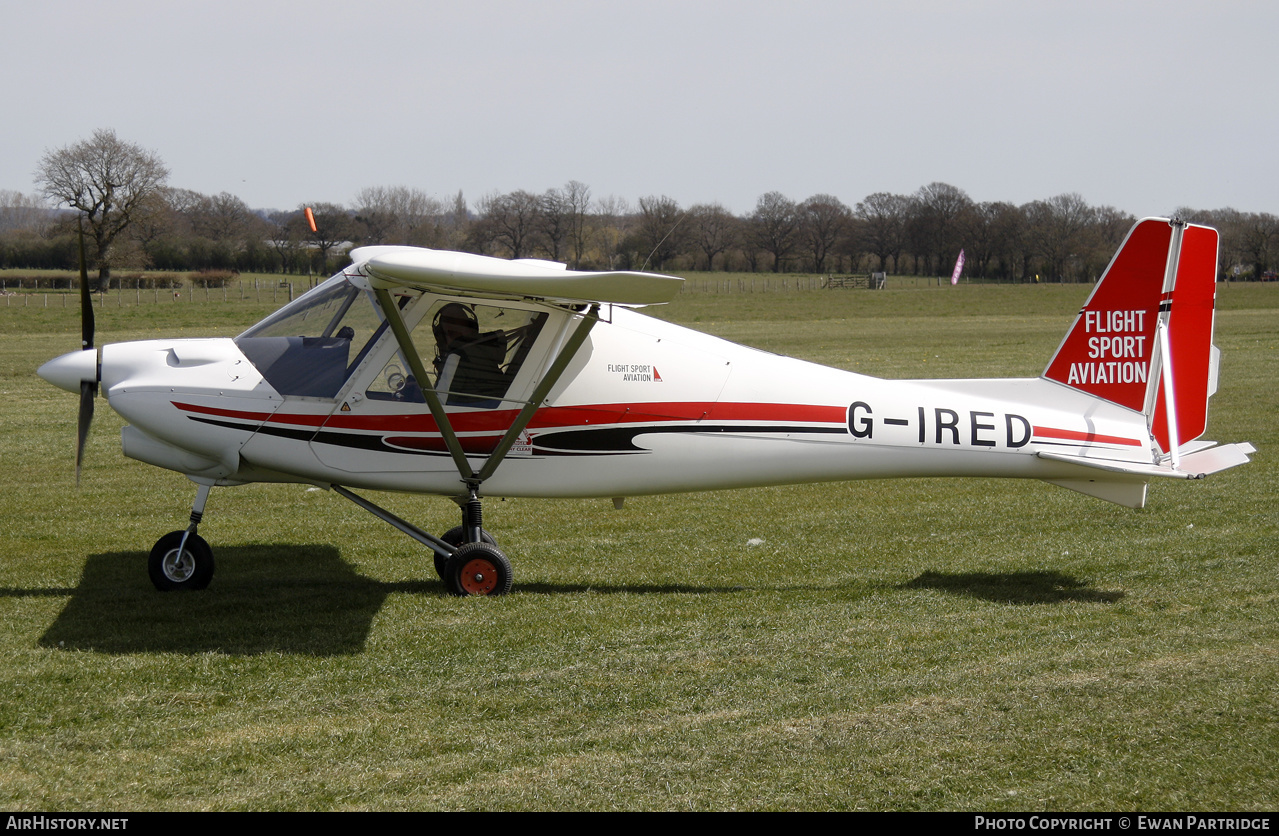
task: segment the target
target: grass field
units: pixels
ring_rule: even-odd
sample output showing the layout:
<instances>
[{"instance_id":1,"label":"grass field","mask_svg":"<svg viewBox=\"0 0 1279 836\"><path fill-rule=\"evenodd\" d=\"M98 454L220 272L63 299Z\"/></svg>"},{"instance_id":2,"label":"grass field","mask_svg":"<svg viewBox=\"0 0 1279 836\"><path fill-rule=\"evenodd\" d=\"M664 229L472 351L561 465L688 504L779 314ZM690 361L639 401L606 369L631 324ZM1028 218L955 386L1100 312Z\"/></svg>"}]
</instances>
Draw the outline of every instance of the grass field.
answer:
<instances>
[{"instance_id":1,"label":"grass field","mask_svg":"<svg viewBox=\"0 0 1279 836\"><path fill-rule=\"evenodd\" d=\"M617 512L608 501L490 500L485 519L515 563L516 593L499 600L448 597L421 547L334 494L295 485L214 490L201 531L217 550L218 574L205 594L159 595L146 579L145 556L158 536L185 524L194 488L184 478L122 457L118 419L101 400L80 489L73 484L75 397L35 378L38 364L78 344L75 306L0 307L0 808L15 810L638 809L1029 810L1273 810L1279 802L1279 471L1278 286L1221 286L1217 342L1225 354L1208 437L1257 444L1254 462L1200 483L1154 483L1147 509L1135 512L1044 484L979 480L868 482L631 499ZM686 294L655 315L768 349L884 377L1036 376L1088 291L1086 286L922 286L907 290ZM132 306L102 306L98 341L237 333L273 307L257 300ZM433 531L457 524L448 500L383 494L374 499Z\"/></svg>"}]
</instances>

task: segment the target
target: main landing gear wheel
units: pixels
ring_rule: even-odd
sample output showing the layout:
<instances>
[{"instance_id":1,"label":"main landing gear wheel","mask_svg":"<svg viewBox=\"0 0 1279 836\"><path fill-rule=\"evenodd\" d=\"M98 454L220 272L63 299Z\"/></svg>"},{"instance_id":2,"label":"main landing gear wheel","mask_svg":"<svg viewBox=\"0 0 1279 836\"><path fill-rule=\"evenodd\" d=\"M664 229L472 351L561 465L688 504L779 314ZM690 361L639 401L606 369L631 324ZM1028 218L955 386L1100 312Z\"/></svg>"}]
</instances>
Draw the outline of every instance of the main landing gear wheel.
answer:
<instances>
[{"instance_id":1,"label":"main landing gear wheel","mask_svg":"<svg viewBox=\"0 0 1279 836\"><path fill-rule=\"evenodd\" d=\"M187 535L185 547L181 547L185 531L174 531L160 538L151 551L148 564L150 578L159 591L200 590L207 588L214 573L213 551L205 539L194 533Z\"/></svg>"},{"instance_id":2,"label":"main landing gear wheel","mask_svg":"<svg viewBox=\"0 0 1279 836\"><path fill-rule=\"evenodd\" d=\"M512 586L513 576L510 560L495 546L485 543L467 543L460 546L445 562L443 578L450 592L458 596L492 596L508 594Z\"/></svg>"},{"instance_id":3,"label":"main landing gear wheel","mask_svg":"<svg viewBox=\"0 0 1279 836\"><path fill-rule=\"evenodd\" d=\"M456 526L443 534L439 539L456 548L466 543L466 532L464 526ZM442 580L446 580L445 569L446 558L438 554L434 554L434 563L437 574ZM486 530L481 529L481 542L493 546L497 546L497 540Z\"/></svg>"}]
</instances>

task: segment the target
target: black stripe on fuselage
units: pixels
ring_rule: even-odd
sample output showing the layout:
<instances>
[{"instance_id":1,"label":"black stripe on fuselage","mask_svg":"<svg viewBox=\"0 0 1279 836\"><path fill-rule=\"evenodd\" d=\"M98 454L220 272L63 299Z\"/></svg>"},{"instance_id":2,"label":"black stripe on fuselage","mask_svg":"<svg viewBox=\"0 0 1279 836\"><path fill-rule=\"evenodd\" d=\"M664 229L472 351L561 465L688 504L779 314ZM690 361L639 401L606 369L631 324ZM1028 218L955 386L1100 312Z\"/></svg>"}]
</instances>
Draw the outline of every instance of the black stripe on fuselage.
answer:
<instances>
[{"instance_id":1,"label":"black stripe on fuselage","mask_svg":"<svg viewBox=\"0 0 1279 836\"><path fill-rule=\"evenodd\" d=\"M748 426L726 425L679 424L675 425L646 425L591 429L568 429L543 432L533 436L534 452L550 455L599 455L645 453L650 451L635 444L635 437L647 434L682 434L715 433L748 434L847 435L847 427L819 427L788 425ZM447 456L447 451L416 450L385 444L383 435L371 435L315 429L299 429L266 424L255 426L192 416L188 416L191 420L215 426L313 443L344 447L414 455Z\"/></svg>"},{"instance_id":2,"label":"black stripe on fuselage","mask_svg":"<svg viewBox=\"0 0 1279 836\"><path fill-rule=\"evenodd\" d=\"M812 427L787 425L759 426L709 425L694 424L690 425L633 426L583 430L567 430L544 432L535 436L533 440L534 449L548 453L622 453L649 452L645 449L636 445L635 438L640 435L677 433L682 434L711 433L760 434L792 433L804 435L813 434L848 434L845 427L816 428Z\"/></svg>"}]
</instances>

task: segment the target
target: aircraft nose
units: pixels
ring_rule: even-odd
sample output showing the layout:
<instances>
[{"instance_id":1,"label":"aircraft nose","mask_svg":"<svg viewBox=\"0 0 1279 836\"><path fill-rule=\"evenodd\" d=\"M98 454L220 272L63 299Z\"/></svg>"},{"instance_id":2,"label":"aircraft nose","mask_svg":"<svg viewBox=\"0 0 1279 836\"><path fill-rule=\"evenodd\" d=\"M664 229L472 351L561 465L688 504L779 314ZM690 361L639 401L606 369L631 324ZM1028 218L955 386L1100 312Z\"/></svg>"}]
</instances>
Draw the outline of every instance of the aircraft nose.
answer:
<instances>
[{"instance_id":1,"label":"aircraft nose","mask_svg":"<svg viewBox=\"0 0 1279 836\"><path fill-rule=\"evenodd\" d=\"M81 383L96 383L99 378L97 349L86 349L68 353L47 362L37 370L37 374L47 382L69 391L77 393L81 392Z\"/></svg>"}]
</instances>

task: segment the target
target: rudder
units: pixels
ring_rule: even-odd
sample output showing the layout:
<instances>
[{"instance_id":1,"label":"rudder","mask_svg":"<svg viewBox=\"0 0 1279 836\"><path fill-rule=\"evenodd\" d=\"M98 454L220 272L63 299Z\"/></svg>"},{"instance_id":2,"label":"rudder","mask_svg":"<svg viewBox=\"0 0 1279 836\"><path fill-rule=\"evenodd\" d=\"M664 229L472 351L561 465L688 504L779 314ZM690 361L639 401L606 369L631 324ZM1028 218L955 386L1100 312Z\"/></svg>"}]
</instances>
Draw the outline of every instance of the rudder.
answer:
<instances>
[{"instance_id":1,"label":"rudder","mask_svg":"<svg viewBox=\"0 0 1279 836\"><path fill-rule=\"evenodd\" d=\"M1214 331L1218 238L1217 231L1207 227L1188 225L1183 230L1175 264L1174 284L1161 307L1161 317L1166 323L1169 338L1175 422L1169 422L1164 385L1158 388L1150 426L1162 450L1167 452L1202 435L1206 428L1208 402L1214 383L1212 336ZM1176 427L1176 443L1172 439L1172 427Z\"/></svg>"}]
</instances>

